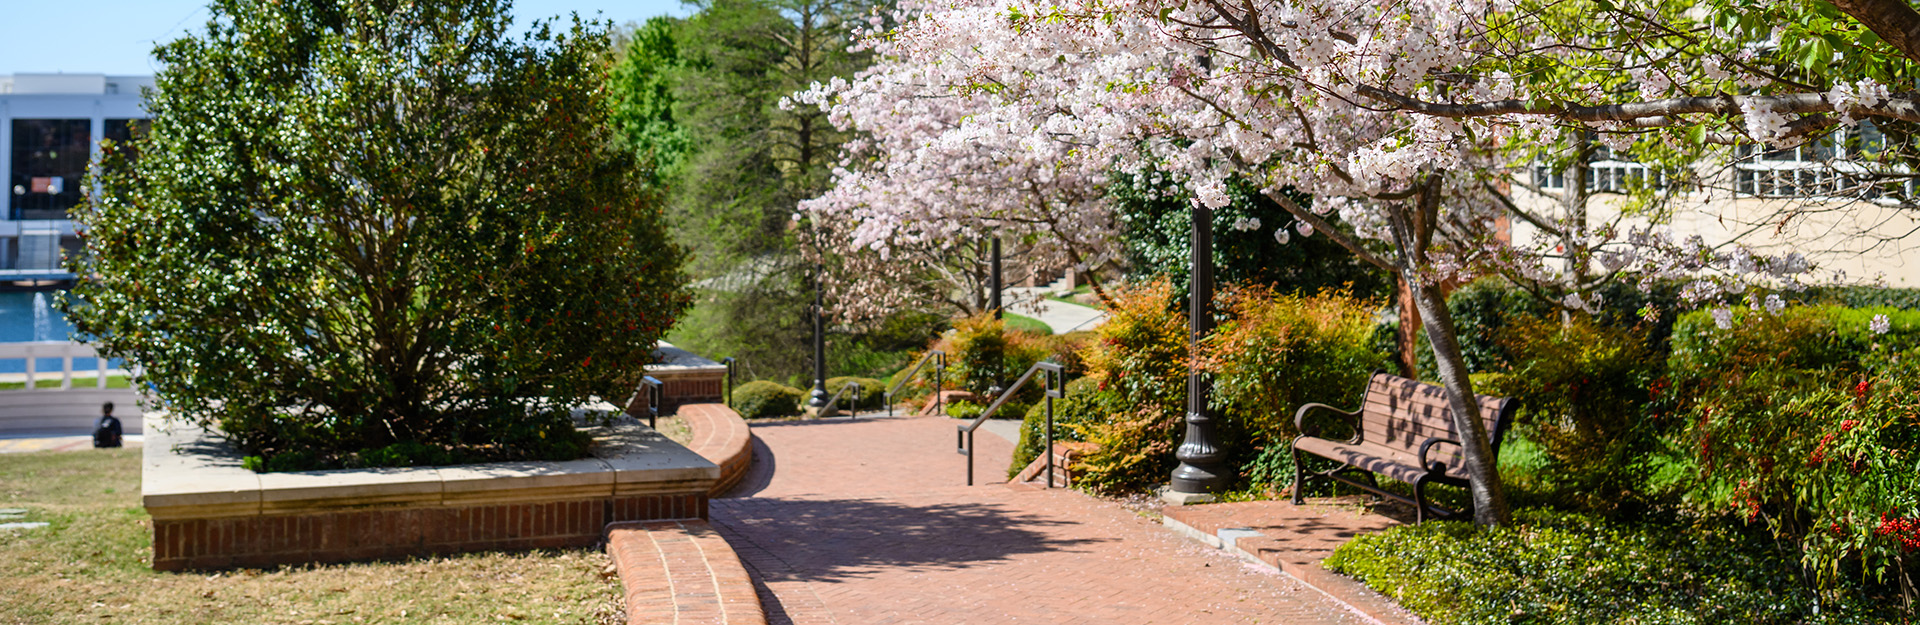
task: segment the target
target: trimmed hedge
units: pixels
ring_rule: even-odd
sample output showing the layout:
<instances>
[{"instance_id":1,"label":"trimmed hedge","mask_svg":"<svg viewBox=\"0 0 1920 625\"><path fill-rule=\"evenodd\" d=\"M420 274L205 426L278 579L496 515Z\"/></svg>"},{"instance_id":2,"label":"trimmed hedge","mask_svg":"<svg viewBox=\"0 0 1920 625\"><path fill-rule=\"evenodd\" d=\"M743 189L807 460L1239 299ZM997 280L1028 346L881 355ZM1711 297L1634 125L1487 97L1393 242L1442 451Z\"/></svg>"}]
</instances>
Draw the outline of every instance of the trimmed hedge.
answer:
<instances>
[{"instance_id":1,"label":"trimmed hedge","mask_svg":"<svg viewBox=\"0 0 1920 625\"><path fill-rule=\"evenodd\" d=\"M829 397L839 393L848 382L857 382L860 386L857 396L849 396L842 399L841 408L864 410L871 410L884 408L885 383L877 379L861 377L844 376L826 379L825 384Z\"/></svg>"},{"instance_id":2,"label":"trimmed hedge","mask_svg":"<svg viewBox=\"0 0 1920 625\"><path fill-rule=\"evenodd\" d=\"M786 416L800 414L800 406L806 395L806 391L763 380L746 383L732 393L733 406L743 418L752 418Z\"/></svg>"}]
</instances>

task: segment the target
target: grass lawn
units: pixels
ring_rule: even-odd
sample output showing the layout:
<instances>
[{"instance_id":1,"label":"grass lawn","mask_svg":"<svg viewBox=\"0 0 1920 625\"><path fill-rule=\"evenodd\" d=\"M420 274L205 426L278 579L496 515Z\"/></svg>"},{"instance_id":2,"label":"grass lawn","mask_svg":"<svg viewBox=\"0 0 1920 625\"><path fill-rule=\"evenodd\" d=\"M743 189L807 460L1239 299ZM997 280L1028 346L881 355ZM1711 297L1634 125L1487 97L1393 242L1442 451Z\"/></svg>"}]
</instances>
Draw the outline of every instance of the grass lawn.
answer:
<instances>
[{"instance_id":1,"label":"grass lawn","mask_svg":"<svg viewBox=\"0 0 1920 625\"><path fill-rule=\"evenodd\" d=\"M1039 319L1010 313L1003 313L1003 319L1007 329L1027 332L1036 334L1047 335L1053 334L1053 328Z\"/></svg>"},{"instance_id":2,"label":"grass lawn","mask_svg":"<svg viewBox=\"0 0 1920 625\"><path fill-rule=\"evenodd\" d=\"M24 521L45 521L50 526L28 530L0 530L0 579L6 580L0 599L0 623L308 623L467 623L520 621L534 623L617 623L623 620L619 583L603 550L585 549L526 553L487 553L383 563L365 563L214 572L158 573L147 567L151 554L150 520L139 502L139 449L0 454L0 508L26 509Z\"/></svg>"},{"instance_id":3,"label":"grass lawn","mask_svg":"<svg viewBox=\"0 0 1920 625\"><path fill-rule=\"evenodd\" d=\"M1087 306L1088 304L1077 300L1078 296L1085 295L1093 292L1091 285L1083 285L1076 287L1073 291L1073 297L1062 297L1055 295L1048 295L1047 299L1054 301L1078 305Z\"/></svg>"},{"instance_id":4,"label":"grass lawn","mask_svg":"<svg viewBox=\"0 0 1920 625\"><path fill-rule=\"evenodd\" d=\"M37 375L35 381L35 388L43 389L58 388L61 383L61 378L58 372L53 372L49 378L45 372ZM98 377L94 375L82 376L76 375L72 380L72 387L77 388L94 388ZM127 376L121 375L109 375L107 381L107 389L125 389L130 387ZM26 388L24 380L15 382L0 382L0 390L18 390Z\"/></svg>"}]
</instances>

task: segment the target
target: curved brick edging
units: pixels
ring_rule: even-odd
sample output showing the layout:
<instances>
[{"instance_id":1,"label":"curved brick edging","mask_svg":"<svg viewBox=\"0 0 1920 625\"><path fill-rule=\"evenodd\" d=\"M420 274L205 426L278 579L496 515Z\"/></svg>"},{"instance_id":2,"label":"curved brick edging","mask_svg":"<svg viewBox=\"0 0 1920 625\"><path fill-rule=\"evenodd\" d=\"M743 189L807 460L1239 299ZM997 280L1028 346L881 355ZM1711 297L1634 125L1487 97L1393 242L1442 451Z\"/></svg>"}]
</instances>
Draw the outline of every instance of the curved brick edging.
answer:
<instances>
[{"instance_id":1,"label":"curved brick edging","mask_svg":"<svg viewBox=\"0 0 1920 625\"><path fill-rule=\"evenodd\" d=\"M720 497L744 478L752 462L752 436L749 426L735 411L723 404L690 404L679 407L678 413L686 422L692 434L693 443L688 448L721 468L719 478L709 492L709 497Z\"/></svg>"},{"instance_id":2,"label":"curved brick edging","mask_svg":"<svg viewBox=\"0 0 1920 625\"><path fill-rule=\"evenodd\" d=\"M738 625L766 625L767 621L752 582L733 550L704 520L683 520L613 524L608 527L608 548L622 580L628 623L704 623Z\"/></svg>"}]
</instances>

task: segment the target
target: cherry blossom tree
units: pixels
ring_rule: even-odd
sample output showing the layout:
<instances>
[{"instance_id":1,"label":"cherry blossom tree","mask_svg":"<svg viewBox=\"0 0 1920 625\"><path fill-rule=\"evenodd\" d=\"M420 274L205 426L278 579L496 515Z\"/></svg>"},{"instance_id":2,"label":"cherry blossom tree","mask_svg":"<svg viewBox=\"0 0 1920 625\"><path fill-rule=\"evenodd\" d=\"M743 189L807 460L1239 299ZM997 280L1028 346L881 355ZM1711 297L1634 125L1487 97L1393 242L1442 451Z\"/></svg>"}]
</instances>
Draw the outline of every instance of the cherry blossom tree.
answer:
<instances>
[{"instance_id":1,"label":"cherry blossom tree","mask_svg":"<svg viewBox=\"0 0 1920 625\"><path fill-rule=\"evenodd\" d=\"M895 244L934 240L1009 218L1062 237L1063 250L1095 245L1111 222L1097 192L1101 172L1155 168L1184 177L1197 202L1221 207L1229 177L1252 181L1297 219L1299 234L1320 234L1403 280L1436 354L1438 376L1451 393L1480 523L1502 523L1508 516L1483 426L1472 414L1472 389L1444 301L1446 287L1487 271L1503 271L1565 286L1568 307L1598 306L1579 290L1595 278L1695 276L1694 299L1714 302L1753 279L1791 282L1808 267L1804 257L1765 257L1739 246L1719 249L1645 225L1588 224L1578 197L1557 217L1522 211L1507 194L1517 170L1553 152L1583 154L1593 143L1680 172L1737 144L1790 145L1857 121L1920 122L1912 97L1884 85L1911 83L1909 43L1887 30L1920 21L1880 4L1841 9L1871 16L1857 21L1819 5L1660 2L1460 0L1385 3L1368 1L981 0L955 3L903 3L896 28L868 39L883 62L849 83L817 86L796 100L828 109L834 122L872 137L837 170L835 189L802 209L847 219L854 244L884 254ZM1504 217L1524 219L1555 235L1551 250L1509 245L1495 236L1494 221ZM1292 202L1285 189L1315 197L1310 205ZM1338 211L1341 227L1323 217Z\"/></svg>"}]
</instances>

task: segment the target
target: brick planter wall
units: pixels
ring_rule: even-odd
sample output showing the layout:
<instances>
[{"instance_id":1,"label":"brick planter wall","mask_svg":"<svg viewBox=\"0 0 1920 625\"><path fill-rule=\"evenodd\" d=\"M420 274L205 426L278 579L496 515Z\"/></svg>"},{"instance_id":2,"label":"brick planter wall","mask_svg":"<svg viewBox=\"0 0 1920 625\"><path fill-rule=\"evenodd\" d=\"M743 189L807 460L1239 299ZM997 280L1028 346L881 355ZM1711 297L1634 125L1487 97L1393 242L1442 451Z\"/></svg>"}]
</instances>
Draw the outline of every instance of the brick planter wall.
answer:
<instances>
[{"instance_id":1,"label":"brick planter wall","mask_svg":"<svg viewBox=\"0 0 1920 625\"><path fill-rule=\"evenodd\" d=\"M719 466L719 477L708 494L719 498L744 478L752 462L752 435L748 424L733 409L721 404L694 404L681 407L678 413L687 423L692 434L691 450Z\"/></svg>"},{"instance_id":2,"label":"brick planter wall","mask_svg":"<svg viewBox=\"0 0 1920 625\"><path fill-rule=\"evenodd\" d=\"M153 568L161 571L271 566L284 563L352 561L492 550L514 550L589 546L599 543L608 523L665 519L704 519L707 515L707 496L701 495L661 495L558 502L427 508L396 508L283 515L155 520Z\"/></svg>"},{"instance_id":3,"label":"brick planter wall","mask_svg":"<svg viewBox=\"0 0 1920 625\"><path fill-rule=\"evenodd\" d=\"M707 518L708 494L721 474L718 465L640 425L625 425L597 430L594 457L564 462L524 462L436 467L257 474L239 467L238 458L199 430L178 422L162 425L163 414L149 414L143 465L143 502L153 518L155 570L181 570L373 559L484 550L587 546L600 542L607 524L625 521Z\"/></svg>"}]
</instances>

